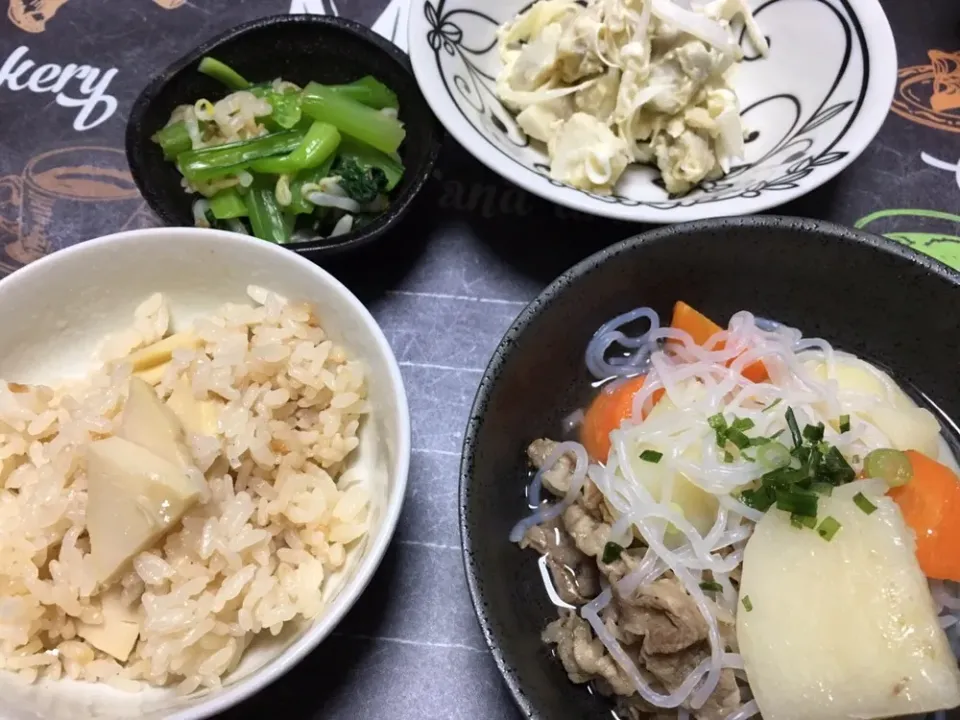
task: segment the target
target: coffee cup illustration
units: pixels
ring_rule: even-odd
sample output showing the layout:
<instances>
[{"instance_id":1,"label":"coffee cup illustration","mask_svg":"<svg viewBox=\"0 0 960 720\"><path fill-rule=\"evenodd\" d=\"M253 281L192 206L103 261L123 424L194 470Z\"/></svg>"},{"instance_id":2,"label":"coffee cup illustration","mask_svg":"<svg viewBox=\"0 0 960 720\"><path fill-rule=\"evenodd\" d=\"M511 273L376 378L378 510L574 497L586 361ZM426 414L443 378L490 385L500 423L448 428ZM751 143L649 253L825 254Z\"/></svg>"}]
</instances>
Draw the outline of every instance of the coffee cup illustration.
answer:
<instances>
[{"instance_id":1,"label":"coffee cup illustration","mask_svg":"<svg viewBox=\"0 0 960 720\"><path fill-rule=\"evenodd\" d=\"M22 30L33 33L40 33L45 30L47 21L53 18L57 11L68 0L9 0L8 17L13 24Z\"/></svg>"},{"instance_id":2,"label":"coffee cup illustration","mask_svg":"<svg viewBox=\"0 0 960 720\"><path fill-rule=\"evenodd\" d=\"M8 18L14 25L25 32L36 33L44 32L47 23L68 0L9 0L8 11ZM184 4L186 0L154 0L154 4L169 11L178 8Z\"/></svg>"},{"instance_id":3,"label":"coffee cup illustration","mask_svg":"<svg viewBox=\"0 0 960 720\"><path fill-rule=\"evenodd\" d=\"M141 203L139 193L127 169L124 153L113 148L89 146L58 149L40 154L29 161L20 176L0 177L0 267L10 270L29 263L59 248L63 244L57 242L56 223L70 223L70 238L93 237L106 231L102 224L106 204L127 203L128 208L115 207L122 217L137 213Z\"/></svg>"}]
</instances>

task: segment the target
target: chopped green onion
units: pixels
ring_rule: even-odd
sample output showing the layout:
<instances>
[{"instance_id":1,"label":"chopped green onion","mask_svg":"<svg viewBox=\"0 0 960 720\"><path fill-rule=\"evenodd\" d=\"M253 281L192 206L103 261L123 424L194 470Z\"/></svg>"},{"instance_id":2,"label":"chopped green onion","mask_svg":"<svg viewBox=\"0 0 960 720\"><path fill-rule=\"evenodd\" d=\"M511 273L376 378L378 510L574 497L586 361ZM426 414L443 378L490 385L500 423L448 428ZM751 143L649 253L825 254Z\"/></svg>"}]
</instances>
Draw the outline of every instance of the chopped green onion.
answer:
<instances>
[{"instance_id":1,"label":"chopped green onion","mask_svg":"<svg viewBox=\"0 0 960 720\"><path fill-rule=\"evenodd\" d=\"M841 524L836 519L831 516L828 516L822 520L817 528L817 532L820 537L829 542L841 528Z\"/></svg>"},{"instance_id":2,"label":"chopped green onion","mask_svg":"<svg viewBox=\"0 0 960 720\"><path fill-rule=\"evenodd\" d=\"M758 447L774 441L783 433L782 429L772 435L767 437L762 437L764 436L750 438L750 445Z\"/></svg>"},{"instance_id":3,"label":"chopped green onion","mask_svg":"<svg viewBox=\"0 0 960 720\"><path fill-rule=\"evenodd\" d=\"M834 485L839 485L849 483L855 479L856 473L843 457L839 450L832 446L824 458L824 466L828 477Z\"/></svg>"},{"instance_id":4,"label":"chopped green onion","mask_svg":"<svg viewBox=\"0 0 960 720\"><path fill-rule=\"evenodd\" d=\"M883 479L890 488L899 487L906 484L912 479L913 470L908 456L902 451L890 449L879 449L869 452L864 461L864 472L867 477Z\"/></svg>"},{"instance_id":5,"label":"chopped green onion","mask_svg":"<svg viewBox=\"0 0 960 720\"><path fill-rule=\"evenodd\" d=\"M822 459L822 455L818 448L810 448L807 454L805 462L805 470L807 478L812 481L817 477Z\"/></svg>"},{"instance_id":6,"label":"chopped green onion","mask_svg":"<svg viewBox=\"0 0 960 720\"><path fill-rule=\"evenodd\" d=\"M721 584L713 581L700 582L699 587L706 592L722 592L723 588Z\"/></svg>"},{"instance_id":7,"label":"chopped green onion","mask_svg":"<svg viewBox=\"0 0 960 720\"><path fill-rule=\"evenodd\" d=\"M758 447L756 456L759 463L769 469L778 469L788 466L791 458L789 450L782 444L778 442L769 442Z\"/></svg>"},{"instance_id":8,"label":"chopped green onion","mask_svg":"<svg viewBox=\"0 0 960 720\"><path fill-rule=\"evenodd\" d=\"M755 425L754 421L748 418L735 418L731 426L732 428L740 431L745 432L753 428Z\"/></svg>"},{"instance_id":9,"label":"chopped green onion","mask_svg":"<svg viewBox=\"0 0 960 720\"><path fill-rule=\"evenodd\" d=\"M749 596L745 595L741 600L742 605L747 612L751 612L753 609L752 601L751 603Z\"/></svg>"},{"instance_id":10,"label":"chopped green onion","mask_svg":"<svg viewBox=\"0 0 960 720\"><path fill-rule=\"evenodd\" d=\"M640 459L644 461L656 464L662 459L663 453L652 450L644 450L640 455Z\"/></svg>"},{"instance_id":11,"label":"chopped green onion","mask_svg":"<svg viewBox=\"0 0 960 720\"><path fill-rule=\"evenodd\" d=\"M851 427L850 421L850 417L848 414L840 415L839 422L839 430L841 434L844 433L849 432Z\"/></svg>"},{"instance_id":12,"label":"chopped green onion","mask_svg":"<svg viewBox=\"0 0 960 720\"><path fill-rule=\"evenodd\" d=\"M728 451L725 451L724 454L724 460L723 458L724 463L733 463L734 459L734 457L732 453Z\"/></svg>"},{"instance_id":13,"label":"chopped green onion","mask_svg":"<svg viewBox=\"0 0 960 720\"><path fill-rule=\"evenodd\" d=\"M707 421L710 427L715 430L726 429L727 424L722 414L719 413L709 417Z\"/></svg>"},{"instance_id":14,"label":"chopped green onion","mask_svg":"<svg viewBox=\"0 0 960 720\"><path fill-rule=\"evenodd\" d=\"M770 404L763 408L762 412L766 412L772 409L778 405L782 402L782 398L777 398Z\"/></svg>"},{"instance_id":15,"label":"chopped green onion","mask_svg":"<svg viewBox=\"0 0 960 720\"><path fill-rule=\"evenodd\" d=\"M776 507L781 510L800 515L817 517L818 495L810 493L787 491L777 491L776 496Z\"/></svg>"},{"instance_id":16,"label":"chopped green onion","mask_svg":"<svg viewBox=\"0 0 960 720\"><path fill-rule=\"evenodd\" d=\"M615 562L621 555L624 549L622 546L612 542L607 542L604 547L601 559L603 563L608 564Z\"/></svg>"},{"instance_id":17,"label":"chopped green onion","mask_svg":"<svg viewBox=\"0 0 960 720\"><path fill-rule=\"evenodd\" d=\"M750 440L743 432L731 426L726 433L726 439L741 450L750 446Z\"/></svg>"},{"instance_id":18,"label":"chopped green onion","mask_svg":"<svg viewBox=\"0 0 960 720\"><path fill-rule=\"evenodd\" d=\"M793 513L790 518L791 525L799 529L807 528L812 529L816 527L817 523L817 517L800 515Z\"/></svg>"},{"instance_id":19,"label":"chopped green onion","mask_svg":"<svg viewBox=\"0 0 960 720\"><path fill-rule=\"evenodd\" d=\"M792 437L795 448L799 448L802 446L803 440L794 412L792 408L788 408L785 414L786 421Z\"/></svg>"},{"instance_id":20,"label":"chopped green onion","mask_svg":"<svg viewBox=\"0 0 960 720\"><path fill-rule=\"evenodd\" d=\"M774 503L776 499L774 492L770 487L763 486L752 490L748 489L741 492L740 499L744 504L751 508L765 513Z\"/></svg>"},{"instance_id":21,"label":"chopped green onion","mask_svg":"<svg viewBox=\"0 0 960 720\"><path fill-rule=\"evenodd\" d=\"M810 486L812 491L822 495L828 496L832 496L833 487L831 484L822 482L815 482Z\"/></svg>"},{"instance_id":22,"label":"chopped green onion","mask_svg":"<svg viewBox=\"0 0 960 720\"><path fill-rule=\"evenodd\" d=\"M819 443L823 439L825 427L822 422L815 425L806 425L803 431L803 437L808 441L813 444Z\"/></svg>"},{"instance_id":23,"label":"chopped green onion","mask_svg":"<svg viewBox=\"0 0 960 720\"><path fill-rule=\"evenodd\" d=\"M877 506L875 505L865 496L859 492L852 498L854 502L861 511L868 515L871 514L877 510Z\"/></svg>"}]
</instances>

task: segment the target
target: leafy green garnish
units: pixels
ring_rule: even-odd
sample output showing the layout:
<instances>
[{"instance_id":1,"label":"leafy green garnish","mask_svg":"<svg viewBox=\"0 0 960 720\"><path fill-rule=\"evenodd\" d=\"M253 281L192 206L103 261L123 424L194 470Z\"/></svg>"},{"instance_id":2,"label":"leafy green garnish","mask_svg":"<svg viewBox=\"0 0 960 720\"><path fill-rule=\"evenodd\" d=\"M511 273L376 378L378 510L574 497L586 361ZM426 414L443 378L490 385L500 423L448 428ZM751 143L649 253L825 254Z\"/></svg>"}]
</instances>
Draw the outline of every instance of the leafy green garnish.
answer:
<instances>
[{"instance_id":1,"label":"leafy green garnish","mask_svg":"<svg viewBox=\"0 0 960 720\"><path fill-rule=\"evenodd\" d=\"M387 189L387 177L380 168L362 165L352 157L339 159L334 168L334 173L340 177L339 185L348 197L361 204L369 204Z\"/></svg>"},{"instance_id":2,"label":"leafy green garnish","mask_svg":"<svg viewBox=\"0 0 960 720\"><path fill-rule=\"evenodd\" d=\"M749 507L764 513L774 506L791 514L791 522L797 527L815 527L818 507L818 496L831 494L834 487L854 481L856 473L836 447L823 440L825 428L823 424L806 425L801 432L793 408L786 408L785 419L794 443L792 451L770 439L759 447L756 460L770 469L759 478L754 486L741 492L738 498ZM729 440L729 428L724 437Z\"/></svg>"}]
</instances>

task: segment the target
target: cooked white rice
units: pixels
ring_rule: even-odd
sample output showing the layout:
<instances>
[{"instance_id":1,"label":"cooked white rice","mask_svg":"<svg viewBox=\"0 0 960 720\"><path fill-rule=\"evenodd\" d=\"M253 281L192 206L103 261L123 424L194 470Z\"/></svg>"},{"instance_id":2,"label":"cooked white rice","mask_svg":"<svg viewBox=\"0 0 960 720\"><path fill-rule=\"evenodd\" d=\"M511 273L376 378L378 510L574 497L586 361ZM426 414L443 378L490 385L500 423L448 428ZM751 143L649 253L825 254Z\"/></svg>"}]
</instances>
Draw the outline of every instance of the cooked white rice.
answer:
<instances>
[{"instance_id":1,"label":"cooked white rice","mask_svg":"<svg viewBox=\"0 0 960 720\"><path fill-rule=\"evenodd\" d=\"M328 339L308 306L295 304L259 288L249 288L253 305L229 305L192 325L203 344L196 350L176 350L166 368L153 377L159 397L167 398L179 376L186 374L197 398L222 398L217 437L189 435L195 463L206 479L207 492L156 546L136 556L110 588L122 587L122 600L137 611L141 635L125 664L94 648L77 635L77 623L102 623L101 598L106 588L95 583L85 525L86 485L84 458L87 444L116 432L132 370L127 355L170 334L171 318L164 298L155 294L137 309L133 328L107 340L102 349L103 367L83 382L52 388L0 382L0 666L26 682L65 676L137 690L142 680L154 685L176 685L181 693L219 685L258 632L279 633L284 624L300 616L311 619L323 610L331 574L344 567L348 548L365 537L371 505L366 488L345 461L358 444L358 427L368 408L362 364Z\"/></svg>"}]
</instances>

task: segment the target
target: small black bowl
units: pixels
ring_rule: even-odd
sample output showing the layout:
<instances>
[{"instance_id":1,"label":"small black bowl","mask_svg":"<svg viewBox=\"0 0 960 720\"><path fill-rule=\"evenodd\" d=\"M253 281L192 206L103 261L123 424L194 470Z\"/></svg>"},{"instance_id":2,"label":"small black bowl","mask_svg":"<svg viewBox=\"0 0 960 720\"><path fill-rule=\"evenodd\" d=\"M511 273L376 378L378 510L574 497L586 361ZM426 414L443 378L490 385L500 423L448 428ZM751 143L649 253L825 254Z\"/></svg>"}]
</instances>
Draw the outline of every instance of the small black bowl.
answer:
<instances>
[{"instance_id":1,"label":"small black bowl","mask_svg":"<svg viewBox=\"0 0 960 720\"><path fill-rule=\"evenodd\" d=\"M783 322L887 368L899 380L928 394L950 418L960 418L960 397L955 380L960 353L960 315L953 311L960 296L960 275L928 257L881 237L813 220L758 216L739 219L716 219L656 229L611 246L565 272L522 312L498 347L482 379L466 431L460 477L460 524L468 584L480 624L497 664L524 716L538 720L610 720L608 702L569 681L560 663L540 640L540 632L557 613L545 594L534 554L507 541L512 526L527 514L525 446L534 438L557 435L563 417L583 404L591 390L583 361L587 341L604 321L644 304L668 318L674 302L681 299L723 322L742 308Z\"/></svg>"},{"instance_id":2,"label":"small black bowl","mask_svg":"<svg viewBox=\"0 0 960 720\"><path fill-rule=\"evenodd\" d=\"M152 210L166 223L179 226L193 226L192 203L196 198L183 190L180 175L173 163L164 159L160 147L149 138L167 122L174 107L204 98L217 99L229 92L221 84L196 70L201 57L209 54L226 63L253 82L268 81L278 77L303 85L311 81L333 84L350 82L368 74L377 77L399 96L400 118L406 125L407 136L399 151L406 169L402 182L392 193L390 208L374 221L356 231L330 240L292 243L285 246L314 260L365 245L388 232L406 212L430 175L441 147L443 131L421 94L405 54L388 41L358 23L338 17L310 15L283 15L259 19L234 28L207 42L174 63L151 81L134 102L126 130L126 158L137 186Z\"/></svg>"}]
</instances>

